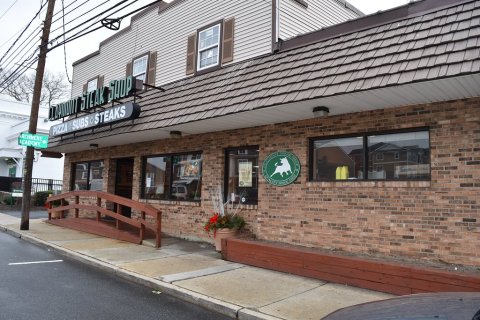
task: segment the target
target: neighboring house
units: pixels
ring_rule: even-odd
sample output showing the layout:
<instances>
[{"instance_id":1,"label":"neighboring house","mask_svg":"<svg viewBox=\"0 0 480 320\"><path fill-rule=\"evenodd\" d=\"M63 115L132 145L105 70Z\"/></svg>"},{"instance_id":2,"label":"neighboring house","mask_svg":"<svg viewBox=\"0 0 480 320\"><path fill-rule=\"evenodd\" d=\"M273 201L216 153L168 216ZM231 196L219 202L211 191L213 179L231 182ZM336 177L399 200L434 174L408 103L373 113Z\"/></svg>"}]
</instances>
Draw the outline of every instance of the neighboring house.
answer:
<instances>
[{"instance_id":1,"label":"neighboring house","mask_svg":"<svg viewBox=\"0 0 480 320\"><path fill-rule=\"evenodd\" d=\"M337 1L209 1L177 0L169 4L149 8L135 17L130 27L102 43L99 50L74 64L73 98L94 87L83 97L85 112L73 108L81 99L52 110L53 118L69 115L73 118L51 132L50 151L65 152L64 191L94 184L96 189L124 195L162 210L162 231L171 235L210 241L201 226L213 211L210 190L221 184L227 199L240 202L248 230L259 239L317 248L325 248L360 253L398 256L480 266L480 138L480 0L423 0L390 10L355 19L359 14ZM270 155L278 151L294 153L300 162L300 174L294 182L282 187L269 183L262 175L262 167ZM293 29L309 19L299 15L318 6L331 23L348 21L314 31ZM129 73L148 84L135 98L127 97L133 78L122 80ZM116 101L101 106L102 84L113 84ZM339 182L332 170L347 167L348 175ZM288 179L293 167L282 162L286 169L276 177ZM313 14L312 28L321 28L324 21Z\"/></svg>"},{"instance_id":2,"label":"neighboring house","mask_svg":"<svg viewBox=\"0 0 480 320\"><path fill-rule=\"evenodd\" d=\"M31 105L20 102L5 100L0 97L0 134L3 138L0 141L0 177L17 177L21 178L23 175L23 164L26 148L18 145L18 138L21 132L28 132ZM32 177L46 179L63 180L63 166L64 162L63 158L59 159L42 157L41 150L35 150ZM42 134L48 134L50 126L59 122L48 122L48 108L42 106L39 111L39 115L37 129L37 133Z\"/></svg>"}]
</instances>

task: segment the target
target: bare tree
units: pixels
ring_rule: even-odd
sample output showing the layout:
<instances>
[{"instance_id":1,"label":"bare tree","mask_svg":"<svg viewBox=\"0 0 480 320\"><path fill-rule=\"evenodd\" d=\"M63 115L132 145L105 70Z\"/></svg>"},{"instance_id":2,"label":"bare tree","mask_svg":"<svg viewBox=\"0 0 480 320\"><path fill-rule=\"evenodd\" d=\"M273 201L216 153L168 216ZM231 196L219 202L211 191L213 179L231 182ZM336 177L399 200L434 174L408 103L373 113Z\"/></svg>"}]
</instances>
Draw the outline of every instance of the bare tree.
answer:
<instances>
[{"instance_id":1,"label":"bare tree","mask_svg":"<svg viewBox=\"0 0 480 320\"><path fill-rule=\"evenodd\" d=\"M60 102L64 98L68 97L69 91L69 85L66 81L64 76L61 73L55 74L49 72L45 72L40 100L40 104L46 106L50 106L56 102ZM5 93L18 101L30 103L32 98L35 79L35 74L31 74L27 75L23 75L16 80L5 89Z\"/></svg>"}]
</instances>

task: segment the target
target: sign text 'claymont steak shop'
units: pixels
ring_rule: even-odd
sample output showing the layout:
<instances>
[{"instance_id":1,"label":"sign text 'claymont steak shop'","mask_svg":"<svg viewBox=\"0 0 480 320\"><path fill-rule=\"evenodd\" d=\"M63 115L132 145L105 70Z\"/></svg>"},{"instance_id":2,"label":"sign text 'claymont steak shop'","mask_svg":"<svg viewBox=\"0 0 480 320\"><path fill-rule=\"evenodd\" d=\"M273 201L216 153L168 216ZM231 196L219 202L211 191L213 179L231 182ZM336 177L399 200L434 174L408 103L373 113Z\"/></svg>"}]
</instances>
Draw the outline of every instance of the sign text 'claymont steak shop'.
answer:
<instances>
[{"instance_id":1,"label":"sign text 'claymont steak shop'","mask_svg":"<svg viewBox=\"0 0 480 320\"><path fill-rule=\"evenodd\" d=\"M87 111L93 108L102 106L113 101L131 96L139 89L141 90L143 83L131 75L123 79L110 81L109 86L104 86L88 92L84 92L82 95L49 108L49 120L53 121ZM101 111L87 114L51 127L49 132L50 136L57 136L70 133L77 131L109 124L120 121L136 118L140 112L140 108L137 104L129 102L121 105L112 106Z\"/></svg>"}]
</instances>

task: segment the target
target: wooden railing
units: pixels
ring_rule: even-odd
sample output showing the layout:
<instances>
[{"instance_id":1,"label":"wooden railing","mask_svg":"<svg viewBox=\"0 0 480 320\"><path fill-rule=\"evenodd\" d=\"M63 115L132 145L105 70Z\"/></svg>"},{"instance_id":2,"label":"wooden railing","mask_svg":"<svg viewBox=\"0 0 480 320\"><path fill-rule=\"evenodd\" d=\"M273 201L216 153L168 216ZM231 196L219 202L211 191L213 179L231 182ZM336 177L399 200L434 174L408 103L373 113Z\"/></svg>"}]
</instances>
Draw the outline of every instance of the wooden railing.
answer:
<instances>
[{"instance_id":1,"label":"wooden railing","mask_svg":"<svg viewBox=\"0 0 480 320\"><path fill-rule=\"evenodd\" d=\"M145 232L147 227L155 233L155 244L157 248L161 245L161 212L152 206L129 199L108 193L99 191L72 191L70 192L54 196L48 197L46 201L48 205L48 219L51 220L53 213L57 213L60 219L63 215L62 213L68 210L74 210L74 217L79 219L80 210L96 214L96 220L100 222L103 215L116 219L116 229L120 229L120 223L122 222L139 229L139 243L145 239ZM141 213L140 217L132 218L122 215L122 211L126 206ZM116 205L116 212L111 211L102 206L102 200L108 201ZM79 200L96 201L95 205L80 202ZM155 222L152 224L146 220L146 216L151 216ZM75 203L69 203L73 198Z\"/></svg>"}]
</instances>

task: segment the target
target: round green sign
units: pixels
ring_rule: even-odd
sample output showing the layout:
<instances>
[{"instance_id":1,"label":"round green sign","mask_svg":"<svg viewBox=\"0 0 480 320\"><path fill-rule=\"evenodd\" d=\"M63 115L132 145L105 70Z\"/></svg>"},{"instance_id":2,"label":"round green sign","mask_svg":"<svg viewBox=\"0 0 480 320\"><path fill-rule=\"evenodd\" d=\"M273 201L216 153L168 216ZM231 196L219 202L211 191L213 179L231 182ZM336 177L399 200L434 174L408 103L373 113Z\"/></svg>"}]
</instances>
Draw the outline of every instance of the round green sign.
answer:
<instances>
[{"instance_id":1,"label":"round green sign","mask_svg":"<svg viewBox=\"0 0 480 320\"><path fill-rule=\"evenodd\" d=\"M277 186L284 186L290 184L296 180L300 173L300 163L297 157L292 153L285 151L281 151L270 154L264 161L262 168L262 173L266 181L271 184Z\"/></svg>"}]
</instances>

